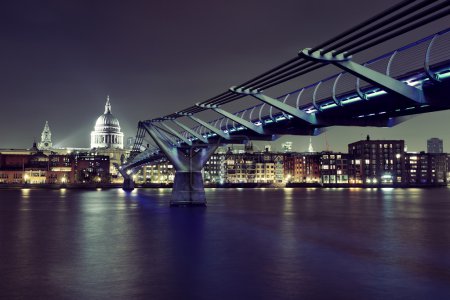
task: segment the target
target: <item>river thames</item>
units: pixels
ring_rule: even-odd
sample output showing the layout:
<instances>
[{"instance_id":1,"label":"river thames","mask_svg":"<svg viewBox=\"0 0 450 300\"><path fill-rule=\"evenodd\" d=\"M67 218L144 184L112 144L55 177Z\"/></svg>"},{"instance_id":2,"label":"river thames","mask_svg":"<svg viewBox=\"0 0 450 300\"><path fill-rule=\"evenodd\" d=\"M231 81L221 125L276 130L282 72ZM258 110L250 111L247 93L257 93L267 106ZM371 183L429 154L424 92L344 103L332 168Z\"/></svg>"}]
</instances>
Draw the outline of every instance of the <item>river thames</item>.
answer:
<instances>
[{"instance_id":1,"label":"river thames","mask_svg":"<svg viewBox=\"0 0 450 300\"><path fill-rule=\"evenodd\" d=\"M101 190L0 190L0 299L375 299L450 299L450 189L336 189L300 188L296 189L207 189L208 208L170 208L168 204L170 197L170 189L138 189L128 194L119 189Z\"/></svg>"}]
</instances>

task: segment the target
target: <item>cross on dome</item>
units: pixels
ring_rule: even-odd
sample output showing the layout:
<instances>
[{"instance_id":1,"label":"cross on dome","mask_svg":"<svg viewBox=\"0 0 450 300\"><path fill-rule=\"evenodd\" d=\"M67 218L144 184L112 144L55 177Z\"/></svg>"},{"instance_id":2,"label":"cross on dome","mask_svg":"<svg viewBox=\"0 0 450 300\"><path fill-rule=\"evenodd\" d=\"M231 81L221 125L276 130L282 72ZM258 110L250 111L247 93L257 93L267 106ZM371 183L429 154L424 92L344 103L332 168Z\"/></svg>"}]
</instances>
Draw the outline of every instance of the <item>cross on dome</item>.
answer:
<instances>
[{"instance_id":1,"label":"cross on dome","mask_svg":"<svg viewBox=\"0 0 450 300\"><path fill-rule=\"evenodd\" d=\"M105 111L104 113L106 114L111 113L111 106L110 102L109 95L107 95L107 99L105 107Z\"/></svg>"}]
</instances>

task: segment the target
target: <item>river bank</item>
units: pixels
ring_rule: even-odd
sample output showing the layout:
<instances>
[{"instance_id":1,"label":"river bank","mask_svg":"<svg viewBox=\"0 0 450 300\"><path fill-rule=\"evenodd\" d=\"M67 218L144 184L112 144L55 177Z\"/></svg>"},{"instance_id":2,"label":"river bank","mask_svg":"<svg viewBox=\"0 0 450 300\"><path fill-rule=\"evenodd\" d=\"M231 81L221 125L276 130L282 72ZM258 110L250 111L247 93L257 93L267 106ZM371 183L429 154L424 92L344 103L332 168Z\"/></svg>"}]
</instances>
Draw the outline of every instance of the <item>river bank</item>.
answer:
<instances>
[{"instance_id":1,"label":"river bank","mask_svg":"<svg viewBox=\"0 0 450 300\"><path fill-rule=\"evenodd\" d=\"M261 183L226 183L222 184L205 184L205 188L246 188L250 189L255 188L428 188L447 187L447 183L441 184L424 184L420 185L394 184L333 184L305 183L291 183L283 184ZM0 184L0 190L5 189L72 189L90 190L93 189L109 189L122 188L122 183L116 183L107 184L101 183L84 183L82 184ZM147 188L151 189L160 188L172 188L172 184L146 183L148 184L136 184L135 188Z\"/></svg>"}]
</instances>

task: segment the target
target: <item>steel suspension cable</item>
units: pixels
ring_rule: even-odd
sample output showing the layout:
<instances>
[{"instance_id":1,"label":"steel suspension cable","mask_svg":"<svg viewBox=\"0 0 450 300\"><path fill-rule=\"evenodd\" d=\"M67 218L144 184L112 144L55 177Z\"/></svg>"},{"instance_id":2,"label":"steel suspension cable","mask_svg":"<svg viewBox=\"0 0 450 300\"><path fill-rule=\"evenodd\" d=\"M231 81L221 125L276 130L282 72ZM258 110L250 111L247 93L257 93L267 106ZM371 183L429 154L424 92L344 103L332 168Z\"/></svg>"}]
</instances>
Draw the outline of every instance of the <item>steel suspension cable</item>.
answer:
<instances>
[{"instance_id":1,"label":"steel suspension cable","mask_svg":"<svg viewBox=\"0 0 450 300\"><path fill-rule=\"evenodd\" d=\"M308 73L318 69L324 66L324 65L320 63L316 63L308 69L304 70L303 70L300 72L292 75L288 77L269 84L261 87L261 89L267 89L297 77Z\"/></svg>"},{"instance_id":2,"label":"steel suspension cable","mask_svg":"<svg viewBox=\"0 0 450 300\"><path fill-rule=\"evenodd\" d=\"M366 43L373 39L381 36L391 32L404 26L410 23L420 19L428 15L436 12L446 7L450 6L450 1L446 1L416 14L411 16L410 17L392 25L380 31L373 32L372 34L368 35L362 39L354 42L347 46L341 49L337 49L334 53L336 55L355 48L356 47L358 48L365 43ZM353 54L360 51L352 51Z\"/></svg>"},{"instance_id":3,"label":"steel suspension cable","mask_svg":"<svg viewBox=\"0 0 450 300\"><path fill-rule=\"evenodd\" d=\"M271 74L272 73L281 69L288 66L293 63L300 59L299 57L294 57L286 62L279 65L267 71L262 74L255 77L239 85L238 88L241 88L251 83L256 80L260 79Z\"/></svg>"},{"instance_id":4,"label":"steel suspension cable","mask_svg":"<svg viewBox=\"0 0 450 300\"><path fill-rule=\"evenodd\" d=\"M258 76L239 85L238 88L267 88L275 85L289 80L306 73L305 70L311 71L319 68L317 67L311 68L313 65L309 62L303 60L299 57L290 60ZM417 10L439 0L426 0L415 5L377 24L366 29L355 36L354 35L336 44L341 46L357 38L363 37L366 33L373 32L374 28L381 28L387 25L391 22L412 13ZM349 30L341 34L326 43L333 41L337 41L357 30L361 29L374 21L391 14L406 6L416 2L416 0L405 0L377 15ZM200 104L209 104L220 105L234 101L243 97L234 97L233 94L227 91L203 102ZM317 49L326 44L324 43L312 49ZM304 65L304 66L299 68L297 67Z\"/></svg>"},{"instance_id":5,"label":"steel suspension cable","mask_svg":"<svg viewBox=\"0 0 450 300\"><path fill-rule=\"evenodd\" d=\"M391 39L407 32L415 29L429 23L444 17L450 15L450 7L448 9L417 22L412 24L411 25L393 32L385 36L375 40L369 43L356 48L346 53L346 57L356 53L367 49Z\"/></svg>"},{"instance_id":6,"label":"steel suspension cable","mask_svg":"<svg viewBox=\"0 0 450 300\"><path fill-rule=\"evenodd\" d=\"M304 67L303 65L302 67L295 69L291 70L291 71L284 74L281 75L283 76L278 76L274 77L262 82L252 88L260 88L274 82L290 77L290 75L295 74L296 74L305 70L316 64L317 64L317 62L309 61L305 61Z\"/></svg>"},{"instance_id":7,"label":"steel suspension cable","mask_svg":"<svg viewBox=\"0 0 450 300\"><path fill-rule=\"evenodd\" d=\"M267 86L273 82L284 82L283 76L292 80L291 74L298 73L302 73L303 68L301 69L295 68L306 63L307 62L302 60L294 64L291 64L296 61L292 59L287 62L260 75L238 86L240 88L258 88L262 86ZM361 29L365 26L377 20L381 17L385 17L390 14L416 1L417 0L406 0L373 17L359 25L343 33L329 41L336 41L352 33L357 29ZM376 24L377 28L383 24L387 25L390 22L397 19L434 2L438 0L427 0L414 6L409 9L398 14L382 22L382 24ZM372 26L357 35L362 36L366 33L373 31L374 26ZM340 42L339 45L344 45L354 39L353 35L352 37ZM312 51L321 47L327 43L324 43L314 48ZM277 76L276 79L272 77Z\"/></svg>"},{"instance_id":8,"label":"steel suspension cable","mask_svg":"<svg viewBox=\"0 0 450 300\"><path fill-rule=\"evenodd\" d=\"M352 42L356 39L362 38L367 34L380 29L390 24L395 21L396 21L425 7L439 0L426 0L419 3L386 19L371 25L360 32L355 33L348 36L343 40L339 42L328 45L324 45L322 53L326 53L337 48L344 46L350 42ZM311 50L311 52L315 51L316 47ZM364 28L361 26L360 30ZM393 9L390 13L394 12ZM398 10L398 8L394 10Z\"/></svg>"}]
</instances>

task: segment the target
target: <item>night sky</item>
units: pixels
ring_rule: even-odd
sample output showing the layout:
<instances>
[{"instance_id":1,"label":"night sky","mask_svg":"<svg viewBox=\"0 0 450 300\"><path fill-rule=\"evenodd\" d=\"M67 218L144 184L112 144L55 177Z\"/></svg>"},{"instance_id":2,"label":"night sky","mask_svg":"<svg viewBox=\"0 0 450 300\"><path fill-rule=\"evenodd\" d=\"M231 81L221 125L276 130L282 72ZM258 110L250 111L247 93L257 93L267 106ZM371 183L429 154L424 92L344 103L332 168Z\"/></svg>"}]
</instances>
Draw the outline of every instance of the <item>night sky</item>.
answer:
<instances>
[{"instance_id":1,"label":"night sky","mask_svg":"<svg viewBox=\"0 0 450 300\"><path fill-rule=\"evenodd\" d=\"M149 119L174 112L223 92L230 86L239 84L295 56L299 49L314 46L392 5L392 0L364 1L306 1L294 0L272 1L265 0L193 1L109 1L58 0L26 1L1 1L0 8L0 34L2 42L0 49L0 148L17 148L30 147L34 138L38 139L47 119L53 134L53 143L57 146L88 147L90 135L97 117L103 113L106 95L111 95L112 113L118 117L125 137L134 136L138 120ZM313 137L313 144L316 150L323 150L327 141L332 150L345 151L347 143L362 139L369 133L373 139L391 138L396 139L405 138L410 151L426 150L426 138L434 136L444 138L444 150L450 151L449 111L421 115L392 129L354 128L334 127L324 135ZM409 42L445 28L449 23L448 18L435 23L412 36ZM283 137L275 143L275 148L287 139L294 142L295 150L302 151L307 149L309 137ZM382 54L392 49L387 45ZM304 86L299 78L298 87Z\"/></svg>"}]
</instances>

